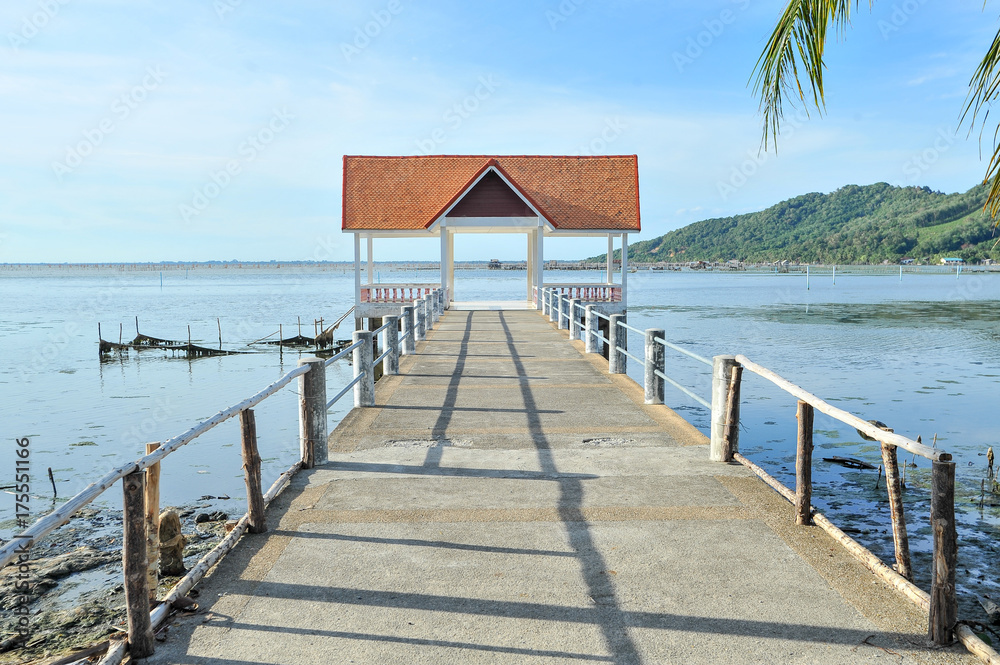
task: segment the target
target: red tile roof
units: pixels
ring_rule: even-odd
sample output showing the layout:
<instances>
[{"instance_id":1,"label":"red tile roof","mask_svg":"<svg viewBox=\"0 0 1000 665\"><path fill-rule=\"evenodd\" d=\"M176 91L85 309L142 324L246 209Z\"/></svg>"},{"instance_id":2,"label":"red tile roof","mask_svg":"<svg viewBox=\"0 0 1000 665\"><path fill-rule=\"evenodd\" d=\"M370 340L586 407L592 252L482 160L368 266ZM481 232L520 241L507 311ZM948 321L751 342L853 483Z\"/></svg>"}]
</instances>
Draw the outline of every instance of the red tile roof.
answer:
<instances>
[{"instance_id":1,"label":"red tile roof","mask_svg":"<svg viewBox=\"0 0 1000 665\"><path fill-rule=\"evenodd\" d=\"M444 155L402 157L380 156L344 156L342 230L426 230L488 167L493 166L558 230L602 230L638 232L640 227L637 156L499 156Z\"/></svg>"}]
</instances>

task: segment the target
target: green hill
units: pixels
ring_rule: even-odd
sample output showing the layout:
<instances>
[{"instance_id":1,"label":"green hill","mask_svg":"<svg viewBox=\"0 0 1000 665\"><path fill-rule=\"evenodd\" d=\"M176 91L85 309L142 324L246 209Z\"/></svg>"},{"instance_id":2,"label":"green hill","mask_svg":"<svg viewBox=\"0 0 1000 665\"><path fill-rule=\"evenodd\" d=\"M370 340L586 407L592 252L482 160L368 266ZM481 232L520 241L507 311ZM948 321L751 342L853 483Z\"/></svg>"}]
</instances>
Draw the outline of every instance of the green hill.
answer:
<instances>
[{"instance_id":1,"label":"green hill","mask_svg":"<svg viewBox=\"0 0 1000 665\"><path fill-rule=\"evenodd\" d=\"M979 185L966 192L947 195L924 187L895 187L883 182L865 186L848 185L829 194L811 193L793 198L759 212L697 222L654 239L630 244L629 257L632 262L671 262L740 260L750 262L788 260L806 263L851 264L894 262L906 257L935 262L942 256L954 256L973 261L1000 256L993 246L996 241L991 221L983 215L982 209L987 193L986 186ZM592 260L605 260L603 255Z\"/></svg>"}]
</instances>

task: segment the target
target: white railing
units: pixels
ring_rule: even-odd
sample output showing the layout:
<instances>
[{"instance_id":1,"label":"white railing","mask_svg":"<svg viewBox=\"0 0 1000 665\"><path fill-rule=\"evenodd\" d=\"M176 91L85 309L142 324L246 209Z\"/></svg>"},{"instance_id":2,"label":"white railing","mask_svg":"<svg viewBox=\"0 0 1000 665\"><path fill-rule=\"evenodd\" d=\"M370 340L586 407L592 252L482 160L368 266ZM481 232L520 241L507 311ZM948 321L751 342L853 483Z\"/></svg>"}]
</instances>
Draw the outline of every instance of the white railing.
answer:
<instances>
[{"instance_id":1,"label":"white railing","mask_svg":"<svg viewBox=\"0 0 1000 665\"><path fill-rule=\"evenodd\" d=\"M367 284L361 286L360 297L360 303L408 303L428 295L440 289L440 285L434 284Z\"/></svg>"}]
</instances>

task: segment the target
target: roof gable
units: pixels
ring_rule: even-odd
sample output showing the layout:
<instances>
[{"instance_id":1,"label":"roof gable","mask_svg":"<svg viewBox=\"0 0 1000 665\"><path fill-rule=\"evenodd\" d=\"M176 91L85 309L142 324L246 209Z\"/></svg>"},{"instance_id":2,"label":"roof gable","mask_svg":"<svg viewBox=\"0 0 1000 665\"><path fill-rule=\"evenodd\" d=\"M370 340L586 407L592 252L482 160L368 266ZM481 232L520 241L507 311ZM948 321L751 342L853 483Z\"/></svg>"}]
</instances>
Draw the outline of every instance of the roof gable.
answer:
<instances>
[{"instance_id":1,"label":"roof gable","mask_svg":"<svg viewBox=\"0 0 1000 665\"><path fill-rule=\"evenodd\" d=\"M557 230L600 230L636 232L640 229L637 156L442 156L404 157L344 156L342 228L347 231L427 230L444 212L472 214L468 210L487 205L495 196L494 205L514 206L514 196L536 210ZM484 173L492 167L500 174Z\"/></svg>"},{"instance_id":2,"label":"roof gable","mask_svg":"<svg viewBox=\"0 0 1000 665\"><path fill-rule=\"evenodd\" d=\"M521 217L534 216L535 212L530 207L501 177L494 169L489 169L469 191L463 195L447 213L448 217Z\"/></svg>"}]
</instances>

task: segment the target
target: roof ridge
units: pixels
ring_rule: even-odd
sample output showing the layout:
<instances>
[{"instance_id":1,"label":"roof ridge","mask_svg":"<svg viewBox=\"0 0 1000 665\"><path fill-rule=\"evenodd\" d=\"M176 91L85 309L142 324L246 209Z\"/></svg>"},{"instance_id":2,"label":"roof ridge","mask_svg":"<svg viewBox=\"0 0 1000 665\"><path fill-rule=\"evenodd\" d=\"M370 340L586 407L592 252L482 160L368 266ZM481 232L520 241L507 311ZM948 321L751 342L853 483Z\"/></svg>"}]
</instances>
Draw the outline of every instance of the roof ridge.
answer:
<instances>
[{"instance_id":1,"label":"roof ridge","mask_svg":"<svg viewBox=\"0 0 1000 665\"><path fill-rule=\"evenodd\" d=\"M578 159L585 160L594 159L637 158L637 154L597 155L565 155L549 154L545 155L517 154L450 154L428 155L349 155L345 154L343 159L354 158L406 160L417 160L435 158L458 158L481 159L525 158L540 159Z\"/></svg>"}]
</instances>

